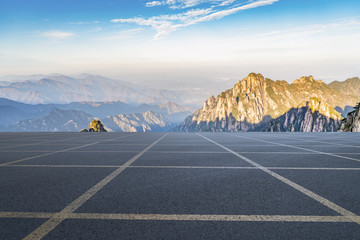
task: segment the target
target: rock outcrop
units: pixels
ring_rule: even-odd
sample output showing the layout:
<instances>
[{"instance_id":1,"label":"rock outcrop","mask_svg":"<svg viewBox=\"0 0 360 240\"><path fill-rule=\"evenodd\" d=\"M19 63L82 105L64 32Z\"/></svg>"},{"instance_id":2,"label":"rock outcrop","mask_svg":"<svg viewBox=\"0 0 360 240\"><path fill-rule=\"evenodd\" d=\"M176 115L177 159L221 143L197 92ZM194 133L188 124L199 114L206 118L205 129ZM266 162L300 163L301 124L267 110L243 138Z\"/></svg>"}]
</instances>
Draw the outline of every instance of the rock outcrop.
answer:
<instances>
[{"instance_id":1,"label":"rock outcrop","mask_svg":"<svg viewBox=\"0 0 360 240\"><path fill-rule=\"evenodd\" d=\"M89 132L107 132L107 131L104 126L102 122L100 120L96 119L95 119L93 120L92 120L88 127L89 127Z\"/></svg>"},{"instance_id":2,"label":"rock outcrop","mask_svg":"<svg viewBox=\"0 0 360 240\"><path fill-rule=\"evenodd\" d=\"M347 117L342 120L341 123L339 130L341 132L360 132L360 109L360 103L358 103L354 108L356 109L348 114Z\"/></svg>"}]
</instances>

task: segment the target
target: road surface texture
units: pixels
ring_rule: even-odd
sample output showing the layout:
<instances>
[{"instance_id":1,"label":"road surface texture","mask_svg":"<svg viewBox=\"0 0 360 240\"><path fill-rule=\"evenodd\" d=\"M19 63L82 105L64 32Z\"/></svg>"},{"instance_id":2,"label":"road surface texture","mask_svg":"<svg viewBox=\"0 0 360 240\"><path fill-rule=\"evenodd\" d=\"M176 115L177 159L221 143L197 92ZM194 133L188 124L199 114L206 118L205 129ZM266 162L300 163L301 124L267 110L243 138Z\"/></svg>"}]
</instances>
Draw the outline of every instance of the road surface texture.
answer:
<instances>
[{"instance_id":1,"label":"road surface texture","mask_svg":"<svg viewBox=\"0 0 360 240\"><path fill-rule=\"evenodd\" d=\"M154 133L1 133L0 138L0 239L197 239L360 239L360 135L347 133Z\"/></svg>"}]
</instances>

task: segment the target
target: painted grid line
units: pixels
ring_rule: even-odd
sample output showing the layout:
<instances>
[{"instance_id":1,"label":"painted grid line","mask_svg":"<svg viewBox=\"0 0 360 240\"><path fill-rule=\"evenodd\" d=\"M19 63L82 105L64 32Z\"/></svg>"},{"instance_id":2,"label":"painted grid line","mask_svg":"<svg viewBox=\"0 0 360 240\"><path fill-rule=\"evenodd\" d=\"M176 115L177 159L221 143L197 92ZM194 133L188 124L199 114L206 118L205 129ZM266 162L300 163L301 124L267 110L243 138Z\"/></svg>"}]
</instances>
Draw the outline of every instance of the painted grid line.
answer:
<instances>
[{"instance_id":1,"label":"painted grid line","mask_svg":"<svg viewBox=\"0 0 360 240\"><path fill-rule=\"evenodd\" d=\"M346 159L349 160L356 161L360 162L360 159L353 158L344 156L331 153L328 153L315 150L305 148L301 147L299 147L291 145L279 143L267 141L266 140L262 140L254 138L246 137L245 136L231 135L239 138L243 138L257 141L262 142L269 143L273 143L271 144L282 146L296 149L303 150L316 153L330 156L334 156L340 158Z\"/></svg>"},{"instance_id":2,"label":"painted grid line","mask_svg":"<svg viewBox=\"0 0 360 240\"><path fill-rule=\"evenodd\" d=\"M64 218L69 219L114 220L143 220L166 221L215 221L238 222L294 222L334 222L338 223L343 222L351 222L360 220L360 216L353 216L352 218L341 216L317 216L295 215L215 215L193 214L124 214L90 213L65 213L60 216L56 213L40 212L0 212L0 218L28 218L47 219L49 218L60 219Z\"/></svg>"},{"instance_id":3,"label":"painted grid line","mask_svg":"<svg viewBox=\"0 0 360 240\"><path fill-rule=\"evenodd\" d=\"M360 224L360 219L354 218L355 214L350 211L346 209L315 193L286 178L257 163L241 155L222 145L198 133L198 135L233 154L243 160L247 162L272 176L286 184L301 192L309 197L322 204L342 215L346 217L349 217L349 219L356 223Z\"/></svg>"},{"instance_id":4,"label":"painted grid line","mask_svg":"<svg viewBox=\"0 0 360 240\"><path fill-rule=\"evenodd\" d=\"M14 163L22 162L24 161L33 159L41 157L46 156L52 155L58 153L67 152L73 150L82 148L94 145L99 143L101 142L97 141L92 143L91 143L74 147L61 150L49 152L42 154L25 158L20 159L18 160L7 162L0 164L0 167L10 165ZM132 135L125 135L127 136L123 136L112 139L111 140L128 137L129 136L134 136ZM109 140L111 139L107 140L102 141L102 142L111 141Z\"/></svg>"},{"instance_id":5,"label":"painted grid line","mask_svg":"<svg viewBox=\"0 0 360 240\"><path fill-rule=\"evenodd\" d=\"M81 138L83 137L73 137L69 138L63 139L58 140L42 141L34 143L24 144L15 145L3 147L0 148L0 150L4 149L15 148L15 147L30 146L37 145L45 143L54 142L64 141L72 139L76 139Z\"/></svg>"},{"instance_id":6,"label":"painted grid line","mask_svg":"<svg viewBox=\"0 0 360 240\"><path fill-rule=\"evenodd\" d=\"M252 169L259 170L258 167L249 167L215 166L167 166L163 165L159 166L138 166L132 165L127 168L147 168L176 169L240 169L238 170L245 169ZM43 168L118 168L123 166L121 165L65 165L48 165L44 164L34 165L28 165L24 164L22 165L6 165L3 167L13 167L36 168L38 167ZM344 171L360 171L360 168L339 168L319 167L267 167L268 169L283 170L323 170Z\"/></svg>"}]
</instances>

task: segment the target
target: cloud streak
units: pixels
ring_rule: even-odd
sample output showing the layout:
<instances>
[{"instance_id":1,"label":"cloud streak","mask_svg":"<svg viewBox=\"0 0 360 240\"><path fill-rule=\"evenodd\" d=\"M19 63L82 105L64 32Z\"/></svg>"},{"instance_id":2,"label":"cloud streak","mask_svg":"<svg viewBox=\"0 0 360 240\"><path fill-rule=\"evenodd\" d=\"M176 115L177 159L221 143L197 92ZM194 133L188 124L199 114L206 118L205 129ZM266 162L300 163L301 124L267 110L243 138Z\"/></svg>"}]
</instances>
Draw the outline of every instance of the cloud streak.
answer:
<instances>
[{"instance_id":1,"label":"cloud streak","mask_svg":"<svg viewBox=\"0 0 360 240\"><path fill-rule=\"evenodd\" d=\"M41 36L46 38L55 39L61 40L70 38L75 36L75 34L68 32L66 32L55 30L51 31L41 33Z\"/></svg>"},{"instance_id":2,"label":"cloud streak","mask_svg":"<svg viewBox=\"0 0 360 240\"><path fill-rule=\"evenodd\" d=\"M195 8L189 9L177 14L155 16L148 18L137 17L125 19L112 19L111 23L131 23L143 26L151 26L156 32L154 38L155 40L160 39L169 34L181 28L207 21L218 20L224 17L249 9L273 4L280 0L255 0L243 2L239 2L239 0L166 0L164 1L154 1L146 3L146 7L165 6L171 9L182 9L189 8L201 5L208 5L208 8Z\"/></svg>"}]
</instances>

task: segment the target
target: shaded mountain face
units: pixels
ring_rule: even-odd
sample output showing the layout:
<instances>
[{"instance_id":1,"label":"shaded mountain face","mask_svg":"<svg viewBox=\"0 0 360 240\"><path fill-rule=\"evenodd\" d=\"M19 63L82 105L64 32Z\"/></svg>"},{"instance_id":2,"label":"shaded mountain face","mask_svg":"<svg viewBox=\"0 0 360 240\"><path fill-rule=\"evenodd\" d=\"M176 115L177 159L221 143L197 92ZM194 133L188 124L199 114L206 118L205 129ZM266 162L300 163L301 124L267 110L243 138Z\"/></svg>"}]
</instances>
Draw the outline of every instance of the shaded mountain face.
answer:
<instances>
[{"instance_id":1,"label":"shaded mountain face","mask_svg":"<svg viewBox=\"0 0 360 240\"><path fill-rule=\"evenodd\" d=\"M125 103L134 104L146 103L153 104L158 104L170 101L183 103L190 99L191 94L189 94L185 91L175 91L162 89L158 90L110 79L101 76L86 74L76 77L72 77L61 75L49 75L39 80L32 80L4 83L0 85L0 97L31 104L46 103L66 103L86 101L98 102L113 101L120 101Z\"/></svg>"},{"instance_id":2,"label":"shaded mountain face","mask_svg":"<svg viewBox=\"0 0 360 240\"><path fill-rule=\"evenodd\" d=\"M144 113L120 114L116 116L109 116L103 119L103 122L107 129L111 131L118 132L141 132L160 131L164 131L169 130L172 126L170 122L164 117L161 114L150 111Z\"/></svg>"},{"instance_id":3,"label":"shaded mountain face","mask_svg":"<svg viewBox=\"0 0 360 240\"><path fill-rule=\"evenodd\" d=\"M291 84L285 81L273 81L264 77L260 74L251 73L250 75L237 83L233 88L223 92L216 97L212 96L205 102L202 108L195 112L192 116L187 118L176 130L181 131L254 131L264 124L285 114L292 108L296 108L305 101L314 97L334 108L335 107L343 108L360 100L360 95L356 95L355 93L360 90L360 79L356 78L347 80L345 82L333 84L326 84L319 80L315 80L312 76L306 77L302 77L296 80ZM342 84L347 85L351 85L355 84L352 91L354 94L346 95L350 92Z\"/></svg>"},{"instance_id":4,"label":"shaded mountain face","mask_svg":"<svg viewBox=\"0 0 360 240\"><path fill-rule=\"evenodd\" d=\"M283 115L269 122L266 127L262 127L258 130L264 131L271 132L335 132L339 128L342 116L334 109L327 104L322 102L316 98L312 98L311 100L299 105L297 108L293 108Z\"/></svg>"},{"instance_id":5,"label":"shaded mountain face","mask_svg":"<svg viewBox=\"0 0 360 240\"><path fill-rule=\"evenodd\" d=\"M342 132L360 132L360 103L359 103L355 106L355 110L351 112L349 112L346 118L345 118L341 121L341 125L339 131Z\"/></svg>"}]
</instances>

